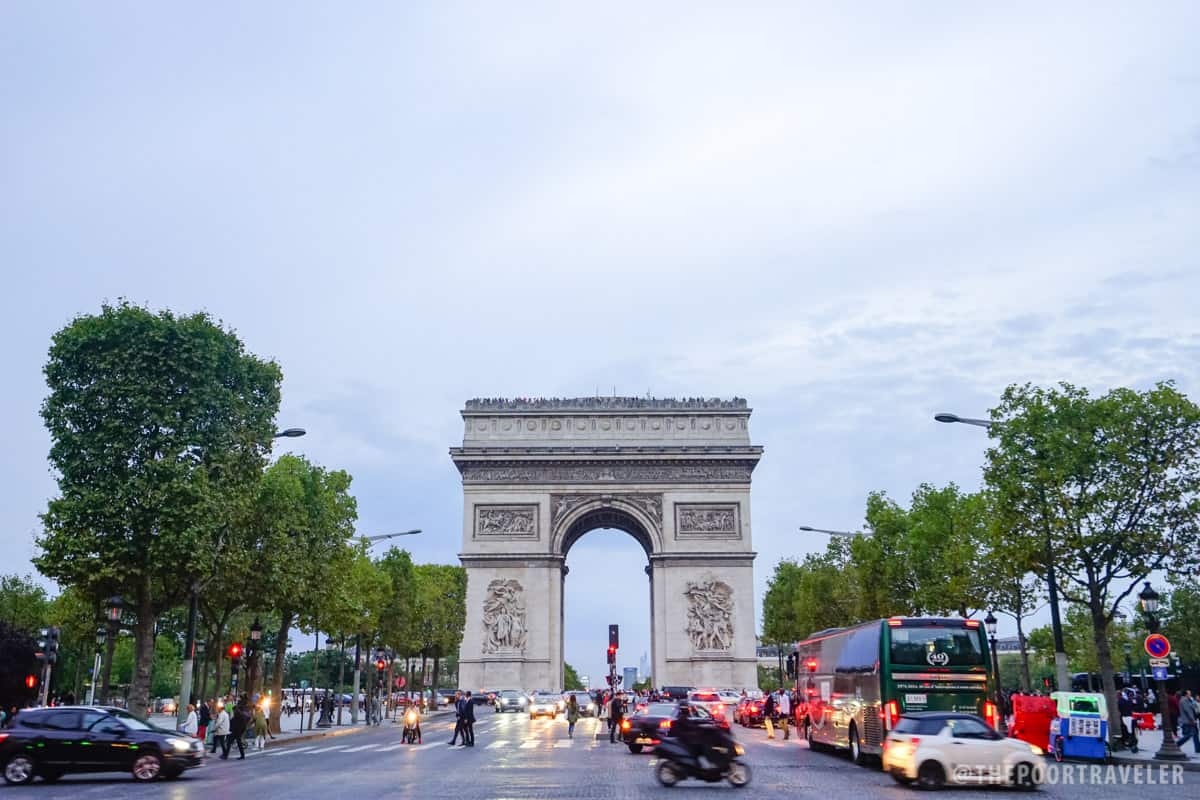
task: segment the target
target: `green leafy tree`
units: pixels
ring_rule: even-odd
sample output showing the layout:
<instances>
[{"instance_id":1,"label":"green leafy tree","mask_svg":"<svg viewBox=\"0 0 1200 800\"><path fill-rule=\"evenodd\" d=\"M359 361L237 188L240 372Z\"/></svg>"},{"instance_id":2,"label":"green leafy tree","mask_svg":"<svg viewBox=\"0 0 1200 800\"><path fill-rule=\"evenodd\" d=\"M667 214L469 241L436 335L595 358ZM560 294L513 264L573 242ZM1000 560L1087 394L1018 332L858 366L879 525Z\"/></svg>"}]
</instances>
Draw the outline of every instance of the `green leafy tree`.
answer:
<instances>
[{"instance_id":1,"label":"green leafy tree","mask_svg":"<svg viewBox=\"0 0 1200 800\"><path fill-rule=\"evenodd\" d=\"M1171 641L1173 649L1178 652L1183 663L1200 664L1200 588L1195 581L1178 575L1172 581L1172 587L1164 599L1163 631Z\"/></svg>"},{"instance_id":2,"label":"green leafy tree","mask_svg":"<svg viewBox=\"0 0 1200 800\"><path fill-rule=\"evenodd\" d=\"M581 691L585 689L575 668L568 663L564 663L563 671L564 677L564 690L569 691Z\"/></svg>"},{"instance_id":3,"label":"green leafy tree","mask_svg":"<svg viewBox=\"0 0 1200 800\"><path fill-rule=\"evenodd\" d=\"M1012 536L1000 515L989 513L986 531L977 561L978 577L987 607L1014 620L1017 629L1020 665L1020 687L1024 692L1032 689L1032 679L1029 646L1025 628L1026 621L1044 602L1043 586L1032 572L1039 553L1029 546L1036 537ZM990 506L994 508L994 497L985 494Z\"/></svg>"},{"instance_id":4,"label":"green leafy tree","mask_svg":"<svg viewBox=\"0 0 1200 800\"><path fill-rule=\"evenodd\" d=\"M415 567L417 621L416 630L422 661L426 656L433 659L433 685L437 685L439 678L440 660L445 654L457 651L461 643L465 622L466 573L463 567L454 565L422 564Z\"/></svg>"},{"instance_id":5,"label":"green leafy tree","mask_svg":"<svg viewBox=\"0 0 1200 800\"><path fill-rule=\"evenodd\" d=\"M32 576L23 577L14 574L0 576L0 620L15 630L31 633L35 632L47 623L48 611L50 602L44 588L34 582Z\"/></svg>"},{"instance_id":6,"label":"green leafy tree","mask_svg":"<svg viewBox=\"0 0 1200 800\"><path fill-rule=\"evenodd\" d=\"M353 528L357 514L355 500L349 492L351 479L344 471L327 471L297 456L284 455L269 467L262 476L258 497L254 506L264 550L272 555L263 564L257 579L256 589L265 604L270 604L279 617L274 646L277 653L286 653L289 630L296 624L311 631L320 627L319 613L332 607L338 577L354 559ZM271 680L272 697L280 697L284 679L284 659L276 657ZM279 731L281 707L273 704L271 722L272 730Z\"/></svg>"},{"instance_id":7,"label":"green leafy tree","mask_svg":"<svg viewBox=\"0 0 1200 800\"><path fill-rule=\"evenodd\" d=\"M135 617L136 666L130 698L131 710L143 714L148 708L158 615L183 601L189 586L179 577L198 562L216 556L227 521L251 496L272 438L279 397L280 368L247 353L238 337L203 314L183 316L123 304L103 307L99 315L80 316L54 335L45 372L49 390L41 414L51 437L50 462L58 480L59 496L49 502L35 565L42 573L91 597L121 592Z\"/></svg>"},{"instance_id":8,"label":"green leafy tree","mask_svg":"<svg viewBox=\"0 0 1200 800\"><path fill-rule=\"evenodd\" d=\"M1115 735L1120 729L1113 679L1114 663L1108 632L1120 607L1151 572L1162 569L1178 573L1194 572L1200 556L1200 409L1167 382L1143 392L1120 388L1093 399L1086 390L1063 383L1051 390L1027 385L1009 387L992 413L993 424L985 477L1015 532L1026 532L1049 544L1047 555L1058 567L1063 596L1086 607L1091 620L1092 641L1108 697L1110 731Z\"/></svg>"},{"instance_id":9,"label":"green leafy tree","mask_svg":"<svg viewBox=\"0 0 1200 800\"><path fill-rule=\"evenodd\" d=\"M776 567L763 600L763 633L760 639L766 643L787 646L819 630L831 627L839 627L861 621L857 613L858 602L849 564L849 544L838 538L827 543L824 553L807 555L801 563L784 559Z\"/></svg>"}]
</instances>

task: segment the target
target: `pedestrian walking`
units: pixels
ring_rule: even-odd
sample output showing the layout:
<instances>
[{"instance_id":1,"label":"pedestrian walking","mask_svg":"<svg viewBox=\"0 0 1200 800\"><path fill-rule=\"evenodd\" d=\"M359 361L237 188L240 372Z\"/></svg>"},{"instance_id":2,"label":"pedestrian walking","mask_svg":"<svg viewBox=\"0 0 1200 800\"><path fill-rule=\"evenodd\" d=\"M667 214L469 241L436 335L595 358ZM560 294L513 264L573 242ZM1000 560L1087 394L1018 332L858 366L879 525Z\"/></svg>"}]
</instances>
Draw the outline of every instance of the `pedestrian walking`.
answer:
<instances>
[{"instance_id":1,"label":"pedestrian walking","mask_svg":"<svg viewBox=\"0 0 1200 800\"><path fill-rule=\"evenodd\" d=\"M259 751L265 749L267 737L269 733L269 725L265 714L261 706L257 705L254 707L253 720L253 730L255 738L255 749Z\"/></svg>"},{"instance_id":2,"label":"pedestrian walking","mask_svg":"<svg viewBox=\"0 0 1200 800\"><path fill-rule=\"evenodd\" d=\"M779 725L782 730L784 740L789 739L789 722L791 711L791 706L789 693L785 690L781 688L776 703L776 709Z\"/></svg>"},{"instance_id":3,"label":"pedestrian walking","mask_svg":"<svg viewBox=\"0 0 1200 800\"><path fill-rule=\"evenodd\" d=\"M614 693L610 714L610 726L609 731L610 739L610 743L616 743L616 736L620 729L620 725L626 713L625 702L623 693Z\"/></svg>"},{"instance_id":4,"label":"pedestrian walking","mask_svg":"<svg viewBox=\"0 0 1200 800\"><path fill-rule=\"evenodd\" d=\"M767 731L767 739L774 739L774 720L776 713L775 693L768 692L765 697L762 709L764 725Z\"/></svg>"},{"instance_id":5,"label":"pedestrian walking","mask_svg":"<svg viewBox=\"0 0 1200 800\"><path fill-rule=\"evenodd\" d=\"M248 725L249 715L243 700L239 700L230 716L230 728L222 747L222 759L227 759L233 744L237 745L240 760L245 758L245 750L242 738Z\"/></svg>"},{"instance_id":6,"label":"pedestrian walking","mask_svg":"<svg viewBox=\"0 0 1200 800\"><path fill-rule=\"evenodd\" d=\"M231 726L231 722L228 707L221 705L218 708L218 712L212 726L213 744L213 748L212 752L215 754L219 746L222 750L223 754L221 758L227 758L229 747L227 741Z\"/></svg>"},{"instance_id":7,"label":"pedestrian walking","mask_svg":"<svg viewBox=\"0 0 1200 800\"><path fill-rule=\"evenodd\" d=\"M474 703L472 699L472 694L469 690L464 693L463 718L464 747L475 747L474 725L475 721Z\"/></svg>"},{"instance_id":8,"label":"pedestrian walking","mask_svg":"<svg viewBox=\"0 0 1200 800\"><path fill-rule=\"evenodd\" d=\"M449 744L451 746L455 746L459 737L463 736L465 743L463 703L463 692L456 690L454 703L455 717L455 724L453 736Z\"/></svg>"},{"instance_id":9,"label":"pedestrian walking","mask_svg":"<svg viewBox=\"0 0 1200 800\"><path fill-rule=\"evenodd\" d=\"M189 703L187 707L187 716L182 728L182 732L194 738L197 734L199 727L199 718L194 705Z\"/></svg>"},{"instance_id":10,"label":"pedestrian walking","mask_svg":"<svg viewBox=\"0 0 1200 800\"><path fill-rule=\"evenodd\" d=\"M206 739L208 728L212 720L211 710L208 703L200 703L198 710L198 721L197 738L203 741ZM195 703L194 697L192 702Z\"/></svg>"},{"instance_id":11,"label":"pedestrian walking","mask_svg":"<svg viewBox=\"0 0 1200 800\"><path fill-rule=\"evenodd\" d=\"M1194 752L1200 753L1200 719L1200 704L1190 690L1184 690L1182 694L1178 699L1179 709L1178 717L1181 733L1175 744L1181 748L1190 739L1193 744Z\"/></svg>"},{"instance_id":12,"label":"pedestrian walking","mask_svg":"<svg viewBox=\"0 0 1200 800\"><path fill-rule=\"evenodd\" d=\"M1162 720L1162 727L1164 731L1164 735L1173 735L1177 730L1177 725L1180 715L1180 704L1178 692L1168 690L1167 698L1168 706L1168 720Z\"/></svg>"},{"instance_id":13,"label":"pedestrian walking","mask_svg":"<svg viewBox=\"0 0 1200 800\"><path fill-rule=\"evenodd\" d=\"M568 727L568 739L573 738L573 733L580 716L580 712L576 695L573 693L568 696L566 712Z\"/></svg>"}]
</instances>

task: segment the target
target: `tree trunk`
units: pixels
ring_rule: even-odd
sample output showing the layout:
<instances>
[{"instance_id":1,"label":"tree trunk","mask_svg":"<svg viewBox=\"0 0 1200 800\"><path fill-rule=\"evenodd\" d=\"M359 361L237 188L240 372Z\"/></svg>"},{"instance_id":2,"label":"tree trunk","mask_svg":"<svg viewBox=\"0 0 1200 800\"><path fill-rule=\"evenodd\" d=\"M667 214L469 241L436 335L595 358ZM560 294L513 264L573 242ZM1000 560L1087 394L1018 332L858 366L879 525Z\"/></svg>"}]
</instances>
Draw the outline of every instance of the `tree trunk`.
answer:
<instances>
[{"instance_id":1,"label":"tree trunk","mask_svg":"<svg viewBox=\"0 0 1200 800\"><path fill-rule=\"evenodd\" d=\"M222 689L222 671L224 658L222 636L223 638L223 626L218 626L213 640L215 656L214 683L214 694L218 697L224 696Z\"/></svg>"},{"instance_id":2,"label":"tree trunk","mask_svg":"<svg viewBox=\"0 0 1200 800\"><path fill-rule=\"evenodd\" d=\"M340 641L337 692L336 698L337 702L337 723L340 727L342 723L342 708L343 704L341 695L344 691L345 663L345 637L343 636Z\"/></svg>"},{"instance_id":3,"label":"tree trunk","mask_svg":"<svg viewBox=\"0 0 1200 800\"><path fill-rule=\"evenodd\" d=\"M1022 686L1022 691L1027 694L1031 688L1031 681L1029 655L1026 639L1023 630L1023 615L1017 614L1015 618L1018 634L1019 649L1021 658L1022 670L1021 676Z\"/></svg>"},{"instance_id":4,"label":"tree trunk","mask_svg":"<svg viewBox=\"0 0 1200 800\"><path fill-rule=\"evenodd\" d=\"M212 641L208 640L205 644L205 651L201 676L200 691L199 695L201 702L207 702L208 698L208 689L210 661L214 645Z\"/></svg>"},{"instance_id":5,"label":"tree trunk","mask_svg":"<svg viewBox=\"0 0 1200 800\"><path fill-rule=\"evenodd\" d=\"M281 733L281 719L284 701L282 691L284 676L284 657L287 647L288 632L292 624L293 612L290 608L280 609L280 626L276 635L275 661L273 666L271 692L273 701L270 707L270 730L274 733Z\"/></svg>"},{"instance_id":6,"label":"tree trunk","mask_svg":"<svg viewBox=\"0 0 1200 800\"><path fill-rule=\"evenodd\" d=\"M1092 619L1093 637L1099 666L1103 692L1106 699L1108 714L1109 736L1113 751L1118 749L1121 738L1121 727L1122 723L1118 706L1114 677L1114 669L1107 635L1107 631L1110 620L1101 599L1093 592L1089 604Z\"/></svg>"},{"instance_id":7,"label":"tree trunk","mask_svg":"<svg viewBox=\"0 0 1200 800\"><path fill-rule=\"evenodd\" d=\"M148 585L141 589L138 605L138 619L134 628L135 646L134 671L130 693L129 710L135 715L145 717L149 713L152 672L155 649L155 636L157 615L153 606Z\"/></svg>"},{"instance_id":8,"label":"tree trunk","mask_svg":"<svg viewBox=\"0 0 1200 800\"><path fill-rule=\"evenodd\" d=\"M440 658L439 651L435 650L434 652L432 685L431 687L433 691L433 702L436 704L439 679L439 674Z\"/></svg>"}]
</instances>

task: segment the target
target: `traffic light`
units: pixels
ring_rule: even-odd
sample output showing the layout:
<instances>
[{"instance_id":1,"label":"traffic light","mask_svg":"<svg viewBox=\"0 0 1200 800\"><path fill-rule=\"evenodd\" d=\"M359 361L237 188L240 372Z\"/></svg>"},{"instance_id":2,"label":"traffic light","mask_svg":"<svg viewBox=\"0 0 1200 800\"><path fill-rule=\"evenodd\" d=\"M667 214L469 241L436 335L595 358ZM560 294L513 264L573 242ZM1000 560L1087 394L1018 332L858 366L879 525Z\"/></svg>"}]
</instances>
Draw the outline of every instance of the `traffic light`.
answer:
<instances>
[{"instance_id":1,"label":"traffic light","mask_svg":"<svg viewBox=\"0 0 1200 800\"><path fill-rule=\"evenodd\" d=\"M36 688L38 680L36 675L31 674L26 676L24 683L27 688L32 689Z\"/></svg>"},{"instance_id":2,"label":"traffic light","mask_svg":"<svg viewBox=\"0 0 1200 800\"><path fill-rule=\"evenodd\" d=\"M52 664L56 663L59 646L59 628L53 626L48 628L44 628L40 630L40 638L38 642L39 651L37 654L38 659L44 663L48 664Z\"/></svg>"},{"instance_id":3,"label":"traffic light","mask_svg":"<svg viewBox=\"0 0 1200 800\"><path fill-rule=\"evenodd\" d=\"M382 658L378 658L375 663L377 670L382 671L386 669L386 661Z\"/></svg>"},{"instance_id":4,"label":"traffic light","mask_svg":"<svg viewBox=\"0 0 1200 800\"><path fill-rule=\"evenodd\" d=\"M243 654L243 648L241 644L236 642L229 645L227 653L230 659L232 668L236 671L240 666L240 661Z\"/></svg>"},{"instance_id":5,"label":"traffic light","mask_svg":"<svg viewBox=\"0 0 1200 800\"><path fill-rule=\"evenodd\" d=\"M614 645L610 645L607 650L607 663L610 665L616 665L616 655L617 649Z\"/></svg>"},{"instance_id":6,"label":"traffic light","mask_svg":"<svg viewBox=\"0 0 1200 800\"><path fill-rule=\"evenodd\" d=\"M609 634L609 647L610 651L615 651L619 646L619 626L616 624L610 624L608 628Z\"/></svg>"}]
</instances>

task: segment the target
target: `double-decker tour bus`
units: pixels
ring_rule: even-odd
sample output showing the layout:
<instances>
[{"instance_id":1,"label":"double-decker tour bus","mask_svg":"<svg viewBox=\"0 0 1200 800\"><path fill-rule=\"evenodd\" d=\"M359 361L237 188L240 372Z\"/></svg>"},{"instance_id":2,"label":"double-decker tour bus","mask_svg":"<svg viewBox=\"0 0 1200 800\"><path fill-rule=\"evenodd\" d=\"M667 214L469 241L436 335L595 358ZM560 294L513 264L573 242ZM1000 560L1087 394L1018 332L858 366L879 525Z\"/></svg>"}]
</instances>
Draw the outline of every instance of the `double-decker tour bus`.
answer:
<instances>
[{"instance_id":1,"label":"double-decker tour bus","mask_svg":"<svg viewBox=\"0 0 1200 800\"><path fill-rule=\"evenodd\" d=\"M978 619L895 617L847 627L823 630L798 643L788 660L788 674L795 679L795 720L813 749L836 748L848 750L856 763L864 763L866 757L881 754L883 739L902 713L913 711L959 711L981 715L995 728L997 721L987 643Z\"/></svg>"}]
</instances>

